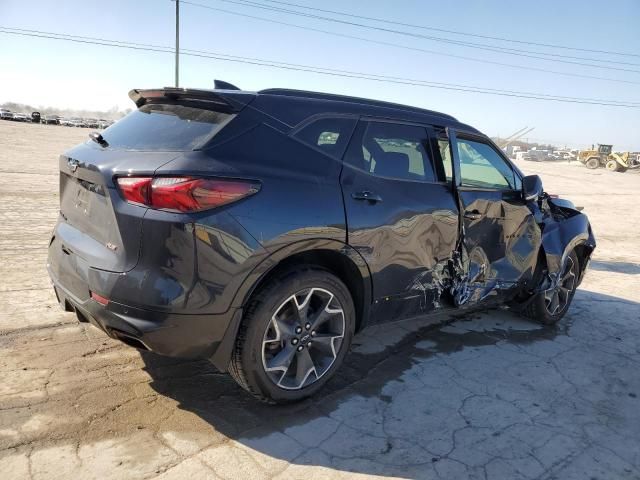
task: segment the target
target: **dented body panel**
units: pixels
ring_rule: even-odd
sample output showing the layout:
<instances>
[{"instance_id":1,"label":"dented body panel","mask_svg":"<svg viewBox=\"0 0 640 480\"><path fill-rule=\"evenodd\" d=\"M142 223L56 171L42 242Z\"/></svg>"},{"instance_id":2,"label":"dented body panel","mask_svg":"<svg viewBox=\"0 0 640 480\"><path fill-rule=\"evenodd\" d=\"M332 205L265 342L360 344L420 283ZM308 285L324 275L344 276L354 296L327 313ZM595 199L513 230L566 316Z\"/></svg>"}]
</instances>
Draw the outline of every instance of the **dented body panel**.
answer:
<instances>
[{"instance_id":1,"label":"dented body panel","mask_svg":"<svg viewBox=\"0 0 640 480\"><path fill-rule=\"evenodd\" d=\"M546 198L542 200L542 211L543 215L542 224L543 229L542 246L548 272L552 275L557 275L562 268L569 253L577 247L582 247L582 258L578 257L582 263L581 280L591 255L597 244L587 216L575 208L571 202L565 200Z\"/></svg>"},{"instance_id":2,"label":"dented body panel","mask_svg":"<svg viewBox=\"0 0 640 480\"><path fill-rule=\"evenodd\" d=\"M403 319L432 309L438 295L435 285L439 263L448 261L455 251L458 235L458 209L449 188L442 185L426 185L382 179L364 179L362 172L346 167L343 172L343 189L349 226L348 243L358 251L367 263L371 274L375 299L373 305L371 322L375 323L389 319ZM352 193L363 189L365 187L380 193L384 200L375 206L368 203L348 200Z\"/></svg>"},{"instance_id":3,"label":"dented body panel","mask_svg":"<svg viewBox=\"0 0 640 480\"><path fill-rule=\"evenodd\" d=\"M465 212L469 211L476 212L477 218L469 218L463 214L463 229L461 233L462 240L469 256L469 266L471 282L479 283L499 282L506 287L531 278L535 269L538 249L541 243L541 233L529 206L510 192L492 191L494 192L464 190L459 193Z\"/></svg>"},{"instance_id":4,"label":"dented body panel","mask_svg":"<svg viewBox=\"0 0 640 480\"><path fill-rule=\"evenodd\" d=\"M487 303L519 303L556 284L569 253L580 246L581 278L596 243L588 219L568 201L550 198L544 193L534 199L526 199L522 189L475 188L462 185L455 130L447 130L452 163L450 184L415 184L376 178L353 169L346 161L342 176L343 194L347 219L349 244L358 250L369 266L373 285L373 300L370 323L398 320L450 308L456 309L473 307ZM351 192L369 188L382 193L385 201L375 204L349 201ZM513 171L515 185L522 185L523 173L502 156ZM464 132L460 134L491 144L490 140L473 132Z\"/></svg>"},{"instance_id":5,"label":"dented body panel","mask_svg":"<svg viewBox=\"0 0 640 480\"><path fill-rule=\"evenodd\" d=\"M580 246L581 280L595 245L595 240L587 217L578 211L563 207L565 217L560 217L547 207L545 212L537 202L515 207L508 202L498 210L503 216L492 216L479 220L463 221L463 226L458 232L455 246L448 258L421 263L423 268L411 267L406 260L419 261L415 256L405 257L398 263L388 258L392 255L398 255L398 249L393 247L390 236L370 231L361 235L369 241L364 260L375 265L379 257L386 262L383 271L395 272L395 276L380 277L379 282L392 281L392 286L398 287L398 280L407 282L399 294L377 296L381 291L374 288L373 322L390 321L426 314L446 308L468 308L487 303L506 303L518 298L524 299L554 285L570 252ZM416 246L421 234L417 229L407 236L409 245ZM376 255L377 250L387 251L386 255ZM373 278L379 271L372 270ZM434 227L432 233L441 231ZM449 226L452 219L449 215Z\"/></svg>"}]
</instances>

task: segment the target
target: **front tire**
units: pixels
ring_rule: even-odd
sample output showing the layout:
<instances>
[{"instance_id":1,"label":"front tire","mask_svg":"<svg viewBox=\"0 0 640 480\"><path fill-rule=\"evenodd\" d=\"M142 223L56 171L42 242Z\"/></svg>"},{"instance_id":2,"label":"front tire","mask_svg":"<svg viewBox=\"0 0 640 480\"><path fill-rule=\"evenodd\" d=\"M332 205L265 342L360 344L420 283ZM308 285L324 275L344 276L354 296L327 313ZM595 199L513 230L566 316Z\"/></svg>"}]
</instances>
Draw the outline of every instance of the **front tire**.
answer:
<instances>
[{"instance_id":1,"label":"front tire","mask_svg":"<svg viewBox=\"0 0 640 480\"><path fill-rule=\"evenodd\" d=\"M556 284L547 289L536 294L522 311L522 315L545 325L553 325L560 321L567 311L571 303L577 287L580 274L580 265L576 254L573 250L567 257L561 274Z\"/></svg>"},{"instance_id":2,"label":"front tire","mask_svg":"<svg viewBox=\"0 0 640 480\"><path fill-rule=\"evenodd\" d=\"M274 278L253 296L246 308L228 371L237 383L259 400L269 403L288 403L301 400L314 394L330 379L341 364L350 346L355 329L355 308L349 291L342 281L328 271L306 266L304 270L296 269L289 270Z\"/></svg>"},{"instance_id":3,"label":"front tire","mask_svg":"<svg viewBox=\"0 0 640 480\"><path fill-rule=\"evenodd\" d=\"M616 172L620 170L620 166L616 160L608 160L606 164L606 169L609 171Z\"/></svg>"}]
</instances>

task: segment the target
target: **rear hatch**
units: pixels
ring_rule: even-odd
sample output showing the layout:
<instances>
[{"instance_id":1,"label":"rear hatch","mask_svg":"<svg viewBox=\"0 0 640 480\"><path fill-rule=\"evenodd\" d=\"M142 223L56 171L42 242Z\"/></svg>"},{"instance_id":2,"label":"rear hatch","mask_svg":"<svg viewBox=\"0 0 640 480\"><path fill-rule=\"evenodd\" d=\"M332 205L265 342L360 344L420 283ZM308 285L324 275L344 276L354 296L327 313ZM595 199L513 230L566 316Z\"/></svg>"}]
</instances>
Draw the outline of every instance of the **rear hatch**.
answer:
<instances>
[{"instance_id":1,"label":"rear hatch","mask_svg":"<svg viewBox=\"0 0 640 480\"><path fill-rule=\"evenodd\" d=\"M139 257L142 222L147 208L124 202L113 180L119 176L152 176L159 167L187 152L200 148L222 129L245 104L243 95L235 94L232 102L215 92L168 89L142 91L134 90L129 95L140 108L102 132L101 142L88 140L60 156L60 218L57 226L55 248L61 248L66 255L78 257L90 267L113 272L129 271L136 265Z\"/></svg>"},{"instance_id":2,"label":"rear hatch","mask_svg":"<svg viewBox=\"0 0 640 480\"><path fill-rule=\"evenodd\" d=\"M158 167L176 157L176 152L137 152L133 155L120 151L101 151L99 147L86 144L77 147L61 156L59 161L60 173L60 219L56 234L61 242L61 246L67 254L72 253L82 258L89 266L104 270L119 272L130 270L137 264L142 221L145 209L122 202L112 182L113 175L128 170L133 162L136 166L136 170L152 174Z\"/></svg>"}]
</instances>

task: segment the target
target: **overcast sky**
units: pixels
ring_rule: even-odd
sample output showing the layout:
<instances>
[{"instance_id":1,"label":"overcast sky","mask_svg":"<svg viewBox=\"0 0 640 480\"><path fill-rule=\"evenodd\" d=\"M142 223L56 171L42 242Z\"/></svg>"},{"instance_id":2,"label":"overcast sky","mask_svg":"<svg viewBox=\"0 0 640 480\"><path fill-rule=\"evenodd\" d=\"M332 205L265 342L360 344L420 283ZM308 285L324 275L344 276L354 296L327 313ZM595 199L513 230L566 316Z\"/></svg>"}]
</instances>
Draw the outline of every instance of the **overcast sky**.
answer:
<instances>
[{"instance_id":1,"label":"overcast sky","mask_svg":"<svg viewBox=\"0 0 640 480\"><path fill-rule=\"evenodd\" d=\"M598 2L542 0L536 2L486 1L368 0L339 1L283 0L288 2L455 31L541 43L634 54L627 56L543 47L374 23L378 26L455 40L597 60L612 60L615 70L542 60L467 47L267 11L218 0L192 0L216 8L421 49L532 68L528 70L371 43L262 21L185 4L181 6L181 43L184 48L358 72L488 88L566 96L640 102L640 0ZM287 87L371 97L443 111L492 135L507 135L523 127L536 127L528 139L582 147L595 143L613 143L616 150L640 150L640 109L533 100L343 78L225 61L185 56L181 57L181 86L211 88L214 78L223 79L248 90ZM127 96L129 89L173 85L174 59L170 53L139 51L0 33L0 100L44 106L96 109L133 107ZM174 45L174 3L169 0L60 1L0 0L0 26L158 45ZM563 75L549 71L610 78L603 80ZM606 65L598 61L555 57L576 62ZM375 24L347 17L339 17L354 22ZM266 0L251 0L266 5Z\"/></svg>"}]
</instances>

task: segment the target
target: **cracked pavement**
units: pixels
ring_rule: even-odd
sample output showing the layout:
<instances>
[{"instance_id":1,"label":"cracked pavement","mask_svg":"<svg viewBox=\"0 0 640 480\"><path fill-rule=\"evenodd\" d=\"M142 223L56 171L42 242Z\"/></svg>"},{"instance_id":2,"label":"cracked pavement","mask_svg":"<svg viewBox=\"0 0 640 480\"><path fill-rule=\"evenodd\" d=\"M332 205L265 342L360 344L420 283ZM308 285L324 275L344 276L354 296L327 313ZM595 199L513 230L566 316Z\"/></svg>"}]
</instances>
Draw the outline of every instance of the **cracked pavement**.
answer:
<instances>
[{"instance_id":1,"label":"cracked pavement","mask_svg":"<svg viewBox=\"0 0 640 480\"><path fill-rule=\"evenodd\" d=\"M387 477L441 479L640 479L640 213L629 206L639 198L640 174L591 171L576 164L522 163L524 171L541 174L547 190L583 204L594 225L598 246L592 265L565 319L556 327L541 327L504 310L479 311L457 319L445 316L373 327L358 335L341 371L317 397L294 406L276 407L259 404L206 362L169 359L125 347L58 308L45 271L47 241L57 215L57 155L67 147L84 140L89 130L0 122L0 169L6 180L0 187L2 261L0 269L0 471L6 479L127 478L189 479Z\"/></svg>"}]
</instances>

